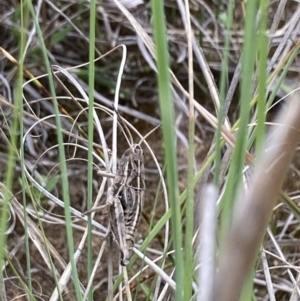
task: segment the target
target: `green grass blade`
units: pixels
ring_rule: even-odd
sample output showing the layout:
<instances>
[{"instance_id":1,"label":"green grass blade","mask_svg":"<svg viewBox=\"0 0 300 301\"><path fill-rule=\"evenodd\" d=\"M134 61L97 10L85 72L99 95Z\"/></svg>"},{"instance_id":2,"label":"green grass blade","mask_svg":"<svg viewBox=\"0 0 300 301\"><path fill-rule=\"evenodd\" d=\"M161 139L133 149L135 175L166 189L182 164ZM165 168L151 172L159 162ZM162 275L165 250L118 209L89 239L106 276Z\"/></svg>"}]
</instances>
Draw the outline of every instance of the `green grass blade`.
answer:
<instances>
[{"instance_id":1,"label":"green grass blade","mask_svg":"<svg viewBox=\"0 0 300 301\"><path fill-rule=\"evenodd\" d=\"M223 210L220 232L221 230L221 237L223 237L228 228L232 212L234 199L239 190L240 185L243 178L243 172L246 149L248 123L249 121L251 96L253 92L252 82L254 71L254 66L256 55L256 49L254 41L256 40L255 33L256 35L255 22L257 10L257 1L248 1L247 4L246 18L244 42L242 57L241 91L240 100L239 128L238 130L236 142L231 165L229 171L226 189L222 199L221 206Z\"/></svg>"},{"instance_id":2,"label":"green grass blade","mask_svg":"<svg viewBox=\"0 0 300 301\"><path fill-rule=\"evenodd\" d=\"M30 251L29 236L27 231L25 231L24 236L26 255L26 265L28 281L28 288L31 293L32 291L31 267L30 256ZM28 27L29 15L28 5L23 6L21 1L21 44L25 43L26 38L25 31ZM22 178L22 183L28 184L26 178L24 169L25 163L24 150L23 135L20 135L19 140L20 138L20 152L21 156L20 158ZM22 195L24 218L24 228L27 229L27 212L26 210L27 206L27 202L26 189L30 189L28 185L22 189ZM20 120L24 120L23 109L23 104L22 95L21 93L19 98L21 103L19 104L20 116ZM22 50L20 53L20 67L19 69L22 75L23 72L23 61L25 58L25 54ZM20 133L24 134L24 126L23 122L20 122ZM19 86L22 87L22 85ZM24 48L19 48L22 49ZM22 92L22 88L21 91Z\"/></svg>"},{"instance_id":3,"label":"green grass blade","mask_svg":"<svg viewBox=\"0 0 300 301\"><path fill-rule=\"evenodd\" d=\"M267 75L266 71L267 69L268 43L266 35L267 25L267 20L269 0L260 0L260 14L261 18L259 27L258 40L258 52L259 56L258 67L258 90L257 113L257 124L256 129L257 133L256 144L256 158L258 159L263 149L265 138L265 130L266 108L266 97Z\"/></svg>"},{"instance_id":4,"label":"green grass blade","mask_svg":"<svg viewBox=\"0 0 300 301\"><path fill-rule=\"evenodd\" d=\"M23 75L23 63L24 57L23 55L25 47L26 41L26 30L25 26L26 10L24 1L20 1L20 5L21 33L19 43L19 58L20 68L18 69L15 88L13 92L14 96L14 105L12 109L12 122L10 134L10 138L8 152L8 160L6 168L5 181L5 189L1 206L0 219L0 266L1 270L0 275L0 292L4 291L2 287L4 279L3 275L3 271L6 246L6 235L8 211L8 207L10 199L9 191L11 191L14 179L15 167L16 160L17 156L17 150L16 143L18 138L19 128L20 130L19 124L22 119L20 113L22 106L22 97Z\"/></svg>"},{"instance_id":5,"label":"green grass blade","mask_svg":"<svg viewBox=\"0 0 300 301\"><path fill-rule=\"evenodd\" d=\"M163 1L159 0L151 0L153 20L154 38L156 46L157 67L158 73L158 87L162 124L165 153L168 192L172 214L171 220L173 232L176 264L175 276L177 288L175 295L175 300L182 300L183 296L184 282L184 269L182 253L182 242L181 221L181 217L179 201L178 176L176 145L176 136L174 127L175 123L174 114L174 106L171 93L169 66L169 58L167 41L165 17L164 10Z\"/></svg>"},{"instance_id":6,"label":"green grass blade","mask_svg":"<svg viewBox=\"0 0 300 301\"><path fill-rule=\"evenodd\" d=\"M94 124L93 116L94 110L94 88L95 66L94 62L95 56L95 36L96 5L95 0L91 0L90 5L90 32L89 55L89 97L88 120L88 186L87 205L87 209L90 210L92 206L93 196L93 146ZM88 215L88 229L87 244L88 248L87 257L87 267L88 279L89 279L93 269L93 257L92 234L92 219L91 215ZM92 286L89 292L88 300L92 300L93 296L93 291Z\"/></svg>"},{"instance_id":7,"label":"green grass blade","mask_svg":"<svg viewBox=\"0 0 300 301\"><path fill-rule=\"evenodd\" d=\"M188 135L188 156L187 189L186 212L186 226L185 237L184 260L185 268L184 299L188 301L192 298L192 281L194 273L193 264L194 253L193 246L194 224L194 190L195 188L193 180L194 178L194 167L195 161L194 157L195 145L194 138L195 140L195 123L194 100L194 83L193 60L193 54L192 37L193 35L191 25L190 14L188 1L185 1L186 9L186 15L187 23L186 27L188 47L189 91L189 112Z\"/></svg>"},{"instance_id":8,"label":"green grass blade","mask_svg":"<svg viewBox=\"0 0 300 301\"><path fill-rule=\"evenodd\" d=\"M59 155L61 176L62 182L62 196L65 204L64 209L66 225L67 242L69 254L69 258L71 263L72 271L73 283L75 288L76 296L77 301L82 300L82 296L80 292L80 284L75 260L74 259L74 245L72 225L71 215L70 208L70 199L69 188L68 175L66 163L66 159L64 147L64 142L61 129L62 128L56 96L54 84L52 76L51 68L49 60L48 60L46 47L44 41L42 32L38 22L37 16L34 10L33 4L29 1L29 7L36 29L39 40L46 69L49 76L48 78L51 95L52 95L53 105L55 112L55 118L57 129L57 136Z\"/></svg>"},{"instance_id":9,"label":"green grass blade","mask_svg":"<svg viewBox=\"0 0 300 301\"><path fill-rule=\"evenodd\" d=\"M227 86L228 71L229 53L230 42L232 27L233 19L233 15L234 1L230 0L227 11L227 16L228 14L226 25L227 29L227 33L225 39L224 51L224 55L222 61L221 83L220 84L220 105L218 113L217 111L218 122L218 126L215 135L216 147L215 168L214 179L214 183L218 188L219 176L220 172L221 154L222 145L221 136L221 130L226 116L224 116L226 88Z\"/></svg>"}]
</instances>

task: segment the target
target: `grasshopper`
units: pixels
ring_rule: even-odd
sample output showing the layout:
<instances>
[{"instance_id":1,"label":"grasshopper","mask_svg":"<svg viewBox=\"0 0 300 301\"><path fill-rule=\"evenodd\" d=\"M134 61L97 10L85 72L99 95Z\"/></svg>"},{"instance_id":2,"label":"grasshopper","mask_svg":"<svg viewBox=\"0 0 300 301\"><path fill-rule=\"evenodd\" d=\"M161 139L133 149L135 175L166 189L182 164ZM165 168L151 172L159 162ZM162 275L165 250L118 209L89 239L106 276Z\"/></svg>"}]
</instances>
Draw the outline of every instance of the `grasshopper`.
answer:
<instances>
[{"instance_id":1,"label":"grasshopper","mask_svg":"<svg viewBox=\"0 0 300 301\"><path fill-rule=\"evenodd\" d=\"M144 157L142 147L138 144L134 144L124 152L119 164L117 172L112 185L109 189L108 202L111 205L110 210L110 216L112 232L119 246L121 253L121 265L125 266L129 263L131 250L134 245L134 238L137 227L139 223L140 216L144 201L145 180L144 171Z\"/></svg>"},{"instance_id":2,"label":"grasshopper","mask_svg":"<svg viewBox=\"0 0 300 301\"><path fill-rule=\"evenodd\" d=\"M87 214L102 209L109 209L110 223L110 228L121 252L121 265L125 266L129 263L131 255L131 251L134 245L134 237L139 221L144 201L145 180L144 169L144 157L142 147L138 144L134 144L126 150L120 160L117 171L112 184L108 189L107 200L107 204L93 209L84 213Z\"/></svg>"}]
</instances>

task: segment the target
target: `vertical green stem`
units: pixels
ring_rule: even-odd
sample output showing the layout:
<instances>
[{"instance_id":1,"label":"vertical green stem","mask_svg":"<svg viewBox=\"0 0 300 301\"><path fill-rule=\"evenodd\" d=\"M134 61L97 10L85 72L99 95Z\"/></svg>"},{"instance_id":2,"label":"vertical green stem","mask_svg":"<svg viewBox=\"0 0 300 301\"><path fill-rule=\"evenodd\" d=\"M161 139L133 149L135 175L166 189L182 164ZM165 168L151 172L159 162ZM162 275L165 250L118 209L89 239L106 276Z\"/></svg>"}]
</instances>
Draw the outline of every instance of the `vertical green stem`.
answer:
<instances>
[{"instance_id":1,"label":"vertical green stem","mask_svg":"<svg viewBox=\"0 0 300 301\"><path fill-rule=\"evenodd\" d=\"M268 44L266 35L268 15L268 10L269 0L260 0L260 20L258 36L258 52L259 56L258 67L258 87L257 116L258 117L256 131L257 136L256 141L256 158L258 159L262 151L265 138L265 129L266 107L266 96L267 76L266 72L267 68Z\"/></svg>"},{"instance_id":2,"label":"vertical green stem","mask_svg":"<svg viewBox=\"0 0 300 301\"><path fill-rule=\"evenodd\" d=\"M26 34L25 32L28 26L29 13L28 6L25 1L24 6L22 2L20 3L21 25L21 39L20 43L24 48L20 47L19 63L20 62L19 70L23 77L23 65L25 57L24 50L21 51L21 49L24 49L26 42ZM30 257L29 237L27 231L25 231L25 235L24 240L25 240L26 258L26 263L28 282L28 287L30 292L32 292L31 268ZM19 125L20 129L20 152L21 156L20 159L22 175L22 183L27 183L24 168L25 164L24 153L24 146L23 141L24 125L21 121ZM26 189L27 185L23 185L22 196L23 201L24 219L24 226L27 230L27 214L26 207L27 209L26 193ZM18 93L20 93L18 99L18 104L16 104L20 111L20 120L23 120L23 109L22 90L23 85L20 85L17 87L22 89Z\"/></svg>"},{"instance_id":3,"label":"vertical green stem","mask_svg":"<svg viewBox=\"0 0 300 301\"><path fill-rule=\"evenodd\" d=\"M94 62L95 56L95 31L96 9L96 5L95 0L90 0L90 33L89 56L89 97L88 120L88 188L87 205L87 209L90 210L92 206L93 196L93 144L94 124L93 120L94 104L94 82L95 66ZM93 266L93 262L92 231L92 224L91 215L88 215L88 234L87 238L88 252L87 256L88 262L88 280L92 273ZM92 286L88 296L88 300L92 300L93 296L93 291Z\"/></svg>"},{"instance_id":4,"label":"vertical green stem","mask_svg":"<svg viewBox=\"0 0 300 301\"><path fill-rule=\"evenodd\" d=\"M188 59L189 81L189 124L188 137L189 141L188 158L187 194L186 207L186 224L185 247L185 277L184 296L184 300L189 301L192 296L192 284L194 271L193 264L193 246L192 244L194 232L194 163L194 150L195 128L194 101L194 93L193 60L192 35L192 31L190 19L189 4L187 0L185 1L186 11L186 16L187 22L186 27L188 46Z\"/></svg>"},{"instance_id":5,"label":"vertical green stem","mask_svg":"<svg viewBox=\"0 0 300 301\"><path fill-rule=\"evenodd\" d=\"M222 146L221 139L221 130L225 119L224 112L225 99L227 83L228 73L229 51L231 37L233 18L234 0L230 0L228 4L227 14L228 16L226 24L227 31L225 39L224 51L224 55L222 61L221 83L220 84L220 106L217 113L218 121L218 125L217 130L215 136L216 150L214 178L214 183L218 188L219 184L220 165L221 161L221 150Z\"/></svg>"},{"instance_id":6,"label":"vertical green stem","mask_svg":"<svg viewBox=\"0 0 300 301\"><path fill-rule=\"evenodd\" d=\"M16 142L18 138L19 134L19 124L22 119L20 115L20 107L22 107L22 97L23 75L23 54L25 47L26 39L26 35L24 25L24 13L25 7L24 1L20 0L20 5L21 31L19 45L19 60L20 68L18 69L15 88L13 92L14 105L12 108L12 122L10 134L10 138L8 150L8 160L6 168L5 181L5 185L6 189L3 192L3 201L1 205L0 220L0 270L1 268L0 277L0 292L4 291L2 288L4 279L3 274L3 268L5 259L6 245L6 236L8 212L9 208L10 194L14 178L17 151Z\"/></svg>"},{"instance_id":7,"label":"vertical green stem","mask_svg":"<svg viewBox=\"0 0 300 301\"><path fill-rule=\"evenodd\" d=\"M152 0L153 25L154 29L154 38L156 46L156 51L158 75L157 74L158 84L158 88L160 105L162 124L165 152L168 191L172 216L171 219L174 241L176 267L175 272L176 286L175 300L183 300L184 278L184 267L182 253L182 240L181 217L179 198L178 181L177 154L174 109L174 105L172 99L170 83L169 59L166 30L166 25L164 11L163 1L159 0Z\"/></svg>"},{"instance_id":8,"label":"vertical green stem","mask_svg":"<svg viewBox=\"0 0 300 301\"><path fill-rule=\"evenodd\" d=\"M221 229L221 237L224 238L224 234L228 229L232 214L234 200L239 190L243 177L244 159L245 159L247 136L247 130L249 121L251 96L253 92L253 88L251 84L253 79L256 54L256 31L255 24L257 12L257 0L247 1L244 43L242 57L241 91L240 102L239 126L232 162L230 166L226 189L222 199L222 207L223 211L220 230Z\"/></svg>"},{"instance_id":9,"label":"vertical green stem","mask_svg":"<svg viewBox=\"0 0 300 301\"><path fill-rule=\"evenodd\" d=\"M62 133L61 128L62 128L59 109L53 80L51 71L51 67L47 56L47 52L43 37L34 8L31 2L29 2L29 7L36 29L46 69L50 77L48 77L50 90L52 97L53 105L55 113L55 118L57 130L56 132L58 144L60 167L62 187L62 195L65 206L64 207L64 211L66 226L67 241L70 261L72 270L72 276L76 294L76 301L82 301L82 296L80 290L80 283L78 275L76 263L74 259L74 243L72 227L72 223L70 207L70 198L68 177L68 173L66 163L66 159L64 147L64 142Z\"/></svg>"}]
</instances>

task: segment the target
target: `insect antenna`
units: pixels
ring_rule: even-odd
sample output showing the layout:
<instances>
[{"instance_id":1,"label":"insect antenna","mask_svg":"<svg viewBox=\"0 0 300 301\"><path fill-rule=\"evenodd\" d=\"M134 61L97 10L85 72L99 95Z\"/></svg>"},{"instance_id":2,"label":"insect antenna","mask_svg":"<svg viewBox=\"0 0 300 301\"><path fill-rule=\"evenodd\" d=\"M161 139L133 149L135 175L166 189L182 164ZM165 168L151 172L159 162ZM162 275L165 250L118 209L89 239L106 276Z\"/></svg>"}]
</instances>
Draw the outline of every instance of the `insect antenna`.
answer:
<instances>
[{"instance_id":1,"label":"insect antenna","mask_svg":"<svg viewBox=\"0 0 300 301\"><path fill-rule=\"evenodd\" d=\"M162 125L160 124L158 125L151 130L143 137L141 139L138 144L140 146L142 142L143 142L155 131Z\"/></svg>"},{"instance_id":2,"label":"insect antenna","mask_svg":"<svg viewBox=\"0 0 300 301\"><path fill-rule=\"evenodd\" d=\"M117 115L118 119L118 123L122 131L129 146L133 145L133 138L130 131L129 130L126 124L123 120L123 118L115 107L113 106L114 111Z\"/></svg>"}]
</instances>

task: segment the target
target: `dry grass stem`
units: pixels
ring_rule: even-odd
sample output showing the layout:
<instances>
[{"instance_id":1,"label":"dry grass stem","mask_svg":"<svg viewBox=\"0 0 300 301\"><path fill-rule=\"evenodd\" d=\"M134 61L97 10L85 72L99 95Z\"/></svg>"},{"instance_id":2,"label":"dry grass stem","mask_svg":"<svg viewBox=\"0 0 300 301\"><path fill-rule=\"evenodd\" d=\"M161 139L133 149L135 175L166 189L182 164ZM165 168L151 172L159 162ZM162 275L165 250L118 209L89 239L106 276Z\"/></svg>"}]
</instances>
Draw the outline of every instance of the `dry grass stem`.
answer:
<instances>
[{"instance_id":1,"label":"dry grass stem","mask_svg":"<svg viewBox=\"0 0 300 301\"><path fill-rule=\"evenodd\" d=\"M1 0L0 11L0 208L3 244L0 248L5 259L0 277L1 300L88 300L91 292L93 300L136 300L171 301L183 281L187 300L237 300L250 265L254 274L252 279L247 278L247 287L258 301L270 300L293 301L300 299L299 247L300 193L300 146L296 150L294 160L289 164L297 142L300 124L298 98L282 119L274 123L274 116L289 103L289 96L299 90L300 4L296 1L258 1L257 14L253 14L253 36L257 40L255 69L247 73L251 88L248 129L245 123L245 158L240 157L240 182L244 192L233 207L227 193L235 183L236 174L231 173L234 151L243 148L236 136L245 99L240 100L242 70L248 66L242 59L248 35L247 22L252 1L235 1L231 12L231 1L181 0L172 1L118 0L95 1L95 10L91 6L94 1L50 0L24 1ZM125 150L135 143L139 144L144 152L145 202L134 240L130 244L118 239L126 252L132 249L125 268L120 267L119 248L109 232L107 193L114 182ZM165 130L160 109L165 104L166 96L159 100L158 85L156 48L159 44L153 30L157 20L153 3L164 4L167 37L160 36L167 46L175 120L171 130L176 132L176 154L172 160L177 166L178 182L169 186L179 190L180 213L174 227L168 225L173 218L165 180L168 175L165 169L168 143L161 135ZM114 188L116 197L129 202L142 190L139 172L131 173L133 162L124 165L125 183ZM259 163L255 145L265 140L265 129L274 129L269 139L264 157ZM181 246L173 243L176 228L186 233ZM233 208L235 213L229 234L222 228L224 219L231 220ZM183 260L189 269L174 260L177 249L183 252ZM221 127L220 147L216 147L215 132ZM218 187L212 188L209 183L218 178ZM223 246L219 233L228 235ZM125 211L123 201L115 214ZM222 116L224 123L220 125L217 116ZM288 167L287 180L281 185ZM83 215L87 209L92 218ZM118 228L120 238L124 231Z\"/></svg>"},{"instance_id":2,"label":"dry grass stem","mask_svg":"<svg viewBox=\"0 0 300 301\"><path fill-rule=\"evenodd\" d=\"M282 115L278 122L281 126L274 128L264 154L261 160L256 167L254 175L247 193L240 198L233 220L231 229L229 234L225 241L225 245L220 254L220 263L216 281L216 289L213 300L231 301L238 300L242 289L242 286L246 276L245 272L255 260L269 221L287 171L300 137L300 108L299 93L290 105L289 110ZM228 271L230 271L230 277L228 277Z\"/></svg>"}]
</instances>

